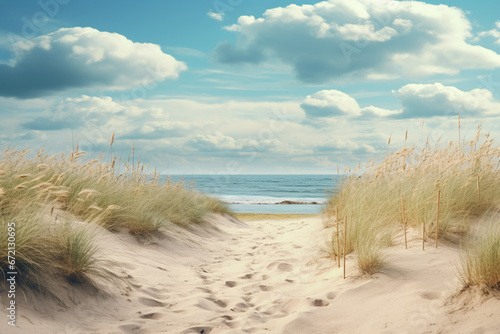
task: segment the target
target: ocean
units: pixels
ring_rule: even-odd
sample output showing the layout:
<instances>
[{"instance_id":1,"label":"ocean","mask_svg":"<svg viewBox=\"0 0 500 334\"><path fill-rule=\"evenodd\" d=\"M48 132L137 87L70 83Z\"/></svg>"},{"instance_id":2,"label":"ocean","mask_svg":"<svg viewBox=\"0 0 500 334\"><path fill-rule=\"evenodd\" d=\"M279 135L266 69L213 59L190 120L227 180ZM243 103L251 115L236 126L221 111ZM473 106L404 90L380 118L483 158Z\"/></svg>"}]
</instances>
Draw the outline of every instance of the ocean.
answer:
<instances>
[{"instance_id":1,"label":"ocean","mask_svg":"<svg viewBox=\"0 0 500 334\"><path fill-rule=\"evenodd\" d=\"M172 181L179 181L183 179L185 187L197 190L203 193L214 196L227 203L235 213L278 213L315 214L321 212L327 199L335 191L339 178L331 175L183 175L171 175Z\"/></svg>"}]
</instances>

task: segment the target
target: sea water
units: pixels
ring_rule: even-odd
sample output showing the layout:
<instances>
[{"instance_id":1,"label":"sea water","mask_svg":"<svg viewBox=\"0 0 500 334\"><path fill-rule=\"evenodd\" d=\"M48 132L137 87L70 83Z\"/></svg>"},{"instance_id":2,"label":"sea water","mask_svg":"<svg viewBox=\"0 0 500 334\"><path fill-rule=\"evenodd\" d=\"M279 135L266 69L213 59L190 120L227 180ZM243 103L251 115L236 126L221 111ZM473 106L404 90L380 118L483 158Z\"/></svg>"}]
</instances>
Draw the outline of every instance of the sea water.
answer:
<instances>
[{"instance_id":1,"label":"sea water","mask_svg":"<svg viewBox=\"0 0 500 334\"><path fill-rule=\"evenodd\" d=\"M234 213L282 213L313 214L321 212L327 200L335 191L340 176L326 175L183 175L171 175L171 179L175 182L183 180L184 186L218 198L228 204Z\"/></svg>"}]
</instances>

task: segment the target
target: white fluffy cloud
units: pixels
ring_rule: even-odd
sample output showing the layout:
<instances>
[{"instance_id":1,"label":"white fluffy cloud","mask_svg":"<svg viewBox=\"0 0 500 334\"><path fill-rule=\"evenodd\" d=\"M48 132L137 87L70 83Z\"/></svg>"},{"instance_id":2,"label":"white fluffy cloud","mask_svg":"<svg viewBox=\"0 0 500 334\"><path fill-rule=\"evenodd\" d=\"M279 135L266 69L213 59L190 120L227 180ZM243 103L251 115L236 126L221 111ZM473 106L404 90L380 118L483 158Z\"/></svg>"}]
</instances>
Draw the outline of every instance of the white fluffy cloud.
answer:
<instances>
[{"instance_id":1,"label":"white fluffy cloud","mask_svg":"<svg viewBox=\"0 0 500 334\"><path fill-rule=\"evenodd\" d=\"M47 112L22 124L23 128L31 130L50 131L54 131L66 129L76 129L85 127L85 126L98 124L102 125L107 123L111 116L115 116L124 112L126 108L115 102L109 97L91 97L85 95L79 98L68 98L53 106L51 106Z\"/></svg>"},{"instance_id":2,"label":"white fluffy cloud","mask_svg":"<svg viewBox=\"0 0 500 334\"><path fill-rule=\"evenodd\" d=\"M462 122L464 133L471 132L482 121L494 135L499 133L497 118L487 116L499 103L486 94L467 92L437 84L433 85L409 85L398 90L402 104L397 116L383 117L388 111L378 106L360 107L360 113L323 116L314 117L305 113L300 107L300 102L259 102L206 99L193 100L160 98L147 100L120 101L107 97L80 96L58 102L56 98L50 99L23 100L0 97L0 109L11 110L11 113L4 113L0 127L0 144L36 149L44 145L52 152L68 151L78 143L83 151L108 152L111 135L115 131L114 153L126 158L133 143L136 155L143 161L150 161L164 172L186 174L226 171L228 164L235 165L243 172L258 172L305 173L313 171L324 173L335 172L337 164L340 169L385 153L389 136L393 136L391 146L400 147L404 144L405 130L409 132L408 145L424 143L427 136L433 141L440 137L453 138L456 134L456 118L424 116L418 113L421 107L443 101L442 107L457 99L472 108L475 104L470 102L470 95L490 104L473 110ZM331 98L336 95L349 102L349 96L337 91L326 91L321 94L311 94L318 100L322 95L334 105L339 103ZM317 121L316 127L305 125L304 116L312 122ZM411 95L420 103L411 104L408 99ZM420 117L428 117L423 125ZM317 128L327 123L327 128ZM436 98L444 94L448 98ZM441 111L437 116L445 115Z\"/></svg>"},{"instance_id":3,"label":"white fluffy cloud","mask_svg":"<svg viewBox=\"0 0 500 334\"><path fill-rule=\"evenodd\" d=\"M358 117L383 117L395 115L400 113L400 111L394 111L372 106L361 108L356 100L346 93L336 90L322 90L306 97L306 99L301 103L301 107L307 115L303 123L317 127L328 126L337 116L344 116L353 118Z\"/></svg>"},{"instance_id":4,"label":"white fluffy cloud","mask_svg":"<svg viewBox=\"0 0 500 334\"><path fill-rule=\"evenodd\" d=\"M308 116L315 117L327 117L344 115L355 116L359 116L361 113L361 109L356 100L347 94L337 90L323 90L308 96L307 96L301 105L301 108L305 111Z\"/></svg>"},{"instance_id":5,"label":"white fluffy cloud","mask_svg":"<svg viewBox=\"0 0 500 334\"><path fill-rule=\"evenodd\" d=\"M217 13L210 11L207 14L209 17L215 20L219 21L223 21L224 17L224 13L223 12Z\"/></svg>"},{"instance_id":6,"label":"white fluffy cloud","mask_svg":"<svg viewBox=\"0 0 500 334\"><path fill-rule=\"evenodd\" d=\"M479 33L479 36L483 37L484 36L490 36L496 39L496 44L500 44L500 21L498 21L495 23L496 29L491 30Z\"/></svg>"},{"instance_id":7,"label":"white fluffy cloud","mask_svg":"<svg viewBox=\"0 0 500 334\"><path fill-rule=\"evenodd\" d=\"M401 114L397 117L408 118L418 118L461 114L463 116L500 116L500 102L496 101L491 91L484 89L474 89L470 91L464 91L452 86L445 86L439 83L433 84L409 84L394 92L395 96L399 99L403 107Z\"/></svg>"},{"instance_id":8,"label":"white fluffy cloud","mask_svg":"<svg viewBox=\"0 0 500 334\"><path fill-rule=\"evenodd\" d=\"M235 138L225 135L220 132L216 132L213 134L197 135L186 144L200 151L213 153L234 152L238 152L242 154L259 151L266 151L280 145L279 141L275 138L271 139L260 140L249 138Z\"/></svg>"},{"instance_id":9,"label":"white fluffy cloud","mask_svg":"<svg viewBox=\"0 0 500 334\"><path fill-rule=\"evenodd\" d=\"M335 90L323 90L306 97L301 106L307 116L302 123L316 127L328 126L338 121L339 117L355 118L359 117L370 118L380 117L406 119L413 118L427 118L460 114L464 117L495 117L500 116L500 102L496 100L489 89L474 89L470 91L464 91L452 86L445 86L439 82L434 84L408 84L393 93L400 102L402 108L398 110L390 110L375 106L361 108L356 100L348 94Z\"/></svg>"},{"instance_id":10,"label":"white fluffy cloud","mask_svg":"<svg viewBox=\"0 0 500 334\"><path fill-rule=\"evenodd\" d=\"M141 140L145 142L152 142L187 136L192 130L197 128L197 124L178 120L174 121L170 120L169 114L160 106L149 107L115 101L110 97L93 97L85 95L77 98L68 98L53 106L49 110L20 125L23 130L56 132L71 129L78 137L79 144L89 151L100 150L108 144L111 134L116 131L116 140L123 146L127 140Z\"/></svg>"},{"instance_id":11,"label":"white fluffy cloud","mask_svg":"<svg viewBox=\"0 0 500 334\"><path fill-rule=\"evenodd\" d=\"M182 71L187 68L185 64L162 52L160 46L148 43L136 43L117 33L102 32L92 28L62 28L55 32L32 39L15 43L12 47L14 58L9 65L0 63L0 95L24 98L38 96L68 88L83 87L103 88L109 90L133 88L142 85L146 85L168 79L176 79Z\"/></svg>"},{"instance_id":12,"label":"white fluffy cloud","mask_svg":"<svg viewBox=\"0 0 500 334\"><path fill-rule=\"evenodd\" d=\"M132 142L147 147L151 150L177 152L182 155L183 148L190 152L199 151L201 156L208 156L212 153L222 156L233 155L238 156L266 152L284 148L278 138L285 129L297 125L296 120L302 117L303 113L296 102L278 102L200 101L176 99L141 100L121 101L105 96L100 97L84 95L80 97L70 98L44 105L44 110L40 110L40 100L17 100L10 98L0 98L0 107L9 106L10 100L19 114L26 114L15 121L13 115L6 115L12 131L17 128L20 133L44 133L50 136L61 137L73 133L82 147L90 151L105 151L109 149L109 139L112 133L116 131L116 142L129 149ZM27 108L26 113L20 108ZM0 131L4 130L0 125Z\"/></svg>"},{"instance_id":13,"label":"white fluffy cloud","mask_svg":"<svg viewBox=\"0 0 500 334\"><path fill-rule=\"evenodd\" d=\"M223 43L219 44L215 51L216 58L222 63L259 63L270 57L276 57L285 63L292 65L298 78L306 82L322 82L348 75L372 79L381 79L402 76L418 76L438 74L456 74L462 69L486 68L490 69L500 67L500 55L484 47L468 44L467 39L471 37L471 26L461 9L442 5L438 6L416 1L330 0L311 5L291 5L267 10L260 19L250 16L240 16L238 23L225 28L240 35L237 44Z\"/></svg>"},{"instance_id":14,"label":"white fluffy cloud","mask_svg":"<svg viewBox=\"0 0 500 334\"><path fill-rule=\"evenodd\" d=\"M372 145L364 144L357 143L351 140L339 138L329 138L320 144L315 147L317 152L326 153L349 153L354 154L375 153L376 149Z\"/></svg>"}]
</instances>

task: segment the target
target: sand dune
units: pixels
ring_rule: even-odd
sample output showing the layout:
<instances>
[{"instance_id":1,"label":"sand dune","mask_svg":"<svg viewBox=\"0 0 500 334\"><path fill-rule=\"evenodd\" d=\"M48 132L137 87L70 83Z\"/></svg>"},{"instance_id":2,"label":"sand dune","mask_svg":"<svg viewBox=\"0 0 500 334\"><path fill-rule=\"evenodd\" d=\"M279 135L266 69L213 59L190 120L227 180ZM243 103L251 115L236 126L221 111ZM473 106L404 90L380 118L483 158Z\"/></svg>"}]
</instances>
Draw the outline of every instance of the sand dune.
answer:
<instances>
[{"instance_id":1,"label":"sand dune","mask_svg":"<svg viewBox=\"0 0 500 334\"><path fill-rule=\"evenodd\" d=\"M116 281L103 283L104 292L98 292L86 287L73 291L62 286L59 302L39 297L24 303L18 310L18 328L10 328L4 320L0 325L0 333L236 333L467 333L500 333L500 299L482 297L475 293L456 295L460 288L456 275L457 248L443 244L439 249L429 247L423 252L419 238L410 238L408 251L399 243L387 250L388 268L372 277L358 277L354 255L347 256L347 280L342 279L342 272L333 260L326 258L323 249L330 234L325 231L320 217L303 217L279 220L267 219L242 223L233 219L213 216L213 220L218 229L207 227L187 232L179 228L167 236L157 235L139 242L128 234L114 234L104 231L101 241L110 262L107 268L122 278Z\"/></svg>"}]
</instances>

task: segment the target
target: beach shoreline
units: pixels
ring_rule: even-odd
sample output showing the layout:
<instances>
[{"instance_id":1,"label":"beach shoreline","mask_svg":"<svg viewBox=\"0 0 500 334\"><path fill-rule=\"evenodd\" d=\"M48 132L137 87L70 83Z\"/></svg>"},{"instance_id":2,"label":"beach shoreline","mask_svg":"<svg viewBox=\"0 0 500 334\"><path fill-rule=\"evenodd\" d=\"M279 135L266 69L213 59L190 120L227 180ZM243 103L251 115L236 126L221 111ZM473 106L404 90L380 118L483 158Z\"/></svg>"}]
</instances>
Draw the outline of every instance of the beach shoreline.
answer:
<instances>
[{"instance_id":1,"label":"beach shoreline","mask_svg":"<svg viewBox=\"0 0 500 334\"><path fill-rule=\"evenodd\" d=\"M277 213L235 213L234 216L236 218L243 221L266 220L273 220L294 219L307 218L318 217L322 215L320 213L316 214L299 214Z\"/></svg>"}]
</instances>

